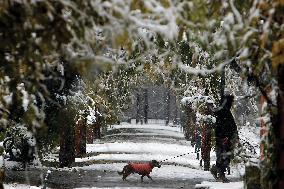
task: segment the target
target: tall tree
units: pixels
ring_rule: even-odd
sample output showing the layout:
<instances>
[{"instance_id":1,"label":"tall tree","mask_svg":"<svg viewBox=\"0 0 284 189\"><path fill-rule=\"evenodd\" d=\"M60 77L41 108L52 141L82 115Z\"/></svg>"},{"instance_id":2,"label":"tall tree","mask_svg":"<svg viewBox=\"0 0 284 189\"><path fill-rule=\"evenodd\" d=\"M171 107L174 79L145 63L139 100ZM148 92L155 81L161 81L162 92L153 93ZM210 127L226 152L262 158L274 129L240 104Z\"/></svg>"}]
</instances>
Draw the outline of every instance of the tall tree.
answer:
<instances>
[{"instance_id":1,"label":"tall tree","mask_svg":"<svg viewBox=\"0 0 284 189\"><path fill-rule=\"evenodd\" d=\"M148 101L148 90L146 87L143 91L144 97L144 123L147 124L148 122L148 112L149 108Z\"/></svg>"}]
</instances>

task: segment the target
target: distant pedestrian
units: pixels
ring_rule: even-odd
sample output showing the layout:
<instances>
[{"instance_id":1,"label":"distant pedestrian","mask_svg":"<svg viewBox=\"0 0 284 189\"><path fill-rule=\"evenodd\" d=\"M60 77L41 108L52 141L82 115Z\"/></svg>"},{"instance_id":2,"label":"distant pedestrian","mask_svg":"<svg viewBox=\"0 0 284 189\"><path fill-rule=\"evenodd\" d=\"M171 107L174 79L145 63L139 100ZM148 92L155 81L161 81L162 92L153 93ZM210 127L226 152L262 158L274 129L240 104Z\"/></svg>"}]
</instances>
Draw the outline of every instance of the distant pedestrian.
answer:
<instances>
[{"instance_id":1,"label":"distant pedestrian","mask_svg":"<svg viewBox=\"0 0 284 189\"><path fill-rule=\"evenodd\" d=\"M216 167L214 164L210 170L213 175L215 179L220 180L224 182L228 182L228 180L225 176L226 169L228 168L231 160L233 156L233 145L237 140L238 136L237 131L237 127L232 114L230 110L232 106L234 99L235 98L231 95L225 95L222 101L221 107L220 107L215 111L216 123L215 128L216 150L216 157L217 155L216 163Z\"/></svg>"}]
</instances>

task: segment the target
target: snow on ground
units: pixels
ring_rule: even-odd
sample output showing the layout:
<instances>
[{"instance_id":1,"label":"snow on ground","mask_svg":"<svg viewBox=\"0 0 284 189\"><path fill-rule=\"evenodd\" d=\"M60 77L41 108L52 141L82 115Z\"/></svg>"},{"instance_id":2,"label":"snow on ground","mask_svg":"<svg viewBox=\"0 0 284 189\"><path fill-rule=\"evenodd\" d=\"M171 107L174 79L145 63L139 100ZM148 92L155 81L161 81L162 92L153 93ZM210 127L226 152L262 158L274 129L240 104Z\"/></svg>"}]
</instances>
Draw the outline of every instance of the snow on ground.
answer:
<instances>
[{"instance_id":1,"label":"snow on ground","mask_svg":"<svg viewBox=\"0 0 284 189\"><path fill-rule=\"evenodd\" d=\"M107 138L112 139L113 136L118 136L118 139L104 141L96 140L94 144L87 144L87 149L88 157L80 158L76 158L76 162L87 162L106 161L109 163L101 164L95 164L79 167L74 167L75 169L88 170L97 170L107 172L112 172L121 171L126 164L120 161L129 161L136 162L149 161L155 159L159 161L166 159L170 159L164 162L163 161L161 168L154 168L151 174L152 178L167 179L200 179L210 181L214 180L213 176L207 171L203 171L199 164L199 160L196 159L196 154L193 147L190 144L190 142L185 140L180 127L172 127L152 124L146 125L141 125L122 123L124 124L112 126L109 130L120 129L124 129L122 133L107 135ZM258 149L259 144L257 129L247 128L241 128L239 132L240 138L246 140ZM238 189L243 188L243 182L220 183L218 182L203 182L196 187L200 187L203 186L212 189L224 189L222 188ZM231 165L231 175L227 175L229 179L240 178L244 172L244 165ZM211 156L211 166L216 160L215 153L212 149ZM129 179L139 179L138 175L134 174L129 176ZM129 140L119 139L119 136L131 136ZM187 153L189 154L176 158L172 157ZM53 157L58 160L58 155ZM145 135L148 139L143 139ZM133 135L137 136L136 140ZM96 189L94 186L92 189ZM118 187L113 187L118 189Z\"/></svg>"},{"instance_id":2,"label":"snow on ground","mask_svg":"<svg viewBox=\"0 0 284 189\"><path fill-rule=\"evenodd\" d=\"M239 137L244 141L248 141L250 145L254 147L255 149L256 155L257 157L260 156L260 149L259 151L260 145L260 127L250 126L243 126L238 129Z\"/></svg>"},{"instance_id":3,"label":"snow on ground","mask_svg":"<svg viewBox=\"0 0 284 189\"><path fill-rule=\"evenodd\" d=\"M213 182L211 182L205 181L200 184L198 184L197 183L196 188L200 188L217 189L229 189L227 188L234 189L244 189L243 182L233 182L229 183ZM7 189L41 189L41 187L22 184L12 183L14 184L4 184L4 188ZM102 188L94 187L87 187L79 189L142 189L142 187L106 187ZM147 189L164 189L162 188L155 188L147 187Z\"/></svg>"},{"instance_id":4,"label":"snow on ground","mask_svg":"<svg viewBox=\"0 0 284 189\"><path fill-rule=\"evenodd\" d=\"M150 136L158 136L163 135L168 137L172 144L166 144L161 141L157 140L153 141L144 141L122 142L118 141L111 143L105 143L87 144L87 153L103 153L98 155L89 157L81 158L76 158L76 162L83 162L93 160L103 160L126 161L149 161L154 159L160 161L167 159L166 163L170 163L181 164L189 167L200 168L199 164L199 160L196 159L196 154L194 153L194 149L190 144L190 142L184 140L184 135L179 127L172 127L152 124L146 125L141 125L124 124L120 125L114 125L111 129L120 129L131 128L137 130L141 132L144 131L143 133L137 133L143 135L149 133ZM172 137L178 137L182 139L182 144L176 142L176 140ZM187 155L172 159L175 156L179 155L187 153ZM215 160L214 156L212 159Z\"/></svg>"},{"instance_id":5,"label":"snow on ground","mask_svg":"<svg viewBox=\"0 0 284 189\"><path fill-rule=\"evenodd\" d=\"M194 187L197 189L199 188L214 189L243 189L244 187L244 183L242 182L233 182L229 183L215 182L211 182L205 181L200 184L198 184Z\"/></svg>"},{"instance_id":6,"label":"snow on ground","mask_svg":"<svg viewBox=\"0 0 284 189\"><path fill-rule=\"evenodd\" d=\"M83 162L91 160L103 160L122 161L131 161L138 162L154 160L163 160L167 158L172 158L173 156L168 155L148 154L101 154L97 156L95 156L84 158L76 158L76 162ZM165 161L165 163L170 163L181 164L190 167L199 168L199 161L195 159L191 159L196 155L187 155L189 156L180 157L173 159Z\"/></svg>"},{"instance_id":7,"label":"snow on ground","mask_svg":"<svg viewBox=\"0 0 284 189\"><path fill-rule=\"evenodd\" d=\"M41 189L41 187L33 186L22 184L12 183L14 184L4 184L4 188L7 189Z\"/></svg>"},{"instance_id":8,"label":"snow on ground","mask_svg":"<svg viewBox=\"0 0 284 189\"><path fill-rule=\"evenodd\" d=\"M129 152L136 153L152 153L166 155L176 155L183 154L187 152L194 152L194 150L191 146L187 146L176 144L167 144L152 142L153 143L148 143L140 142L142 143L128 142L113 142L115 143L94 144L88 144L87 147L87 153L94 152L120 152L131 153Z\"/></svg>"},{"instance_id":9,"label":"snow on ground","mask_svg":"<svg viewBox=\"0 0 284 189\"><path fill-rule=\"evenodd\" d=\"M145 189L145 187L105 187L101 188L95 187L88 188L90 187L86 188L74 188L77 189ZM158 188L154 187L156 188L148 187L146 188L149 189L166 189L164 188Z\"/></svg>"},{"instance_id":10,"label":"snow on ground","mask_svg":"<svg viewBox=\"0 0 284 189\"><path fill-rule=\"evenodd\" d=\"M121 129L125 128L140 129L151 129L152 131L155 130L163 130L168 131L181 132L181 127L173 127L167 126L160 124L152 124L142 125L136 124L123 123L120 125L114 125L109 128L110 130L113 129Z\"/></svg>"},{"instance_id":11,"label":"snow on ground","mask_svg":"<svg viewBox=\"0 0 284 189\"><path fill-rule=\"evenodd\" d=\"M94 156L82 158L76 158L75 162L83 162L97 160L120 161L137 161L135 162L155 160L161 161L167 159L163 164L171 163L186 166L191 168L200 169L199 160L196 159L196 153L194 153L194 148L186 146L178 145L174 145L154 143L138 143L134 144L124 143L111 143L107 144L102 144L94 145L90 148L90 152L108 152ZM212 150L211 156L212 155L211 159L213 164L215 160L215 154ZM180 157L175 157L175 156L186 153L190 153ZM145 151L141 151L142 148Z\"/></svg>"},{"instance_id":12,"label":"snow on ground","mask_svg":"<svg viewBox=\"0 0 284 189\"><path fill-rule=\"evenodd\" d=\"M130 141L126 142L122 141L118 141L111 143L103 143L87 144L87 153L98 153L98 155L81 158L76 158L76 162L83 162L97 160L107 160L111 162L108 164L95 164L88 166L81 167L82 169L89 170L120 171L126 163L115 163L121 161L133 161L131 162L149 161L154 159L160 161L166 159L170 159L162 163L162 167L159 169L155 168L152 174L155 176L165 178L207 178L213 179L212 175L209 172L203 171L199 164L199 160L196 159L196 154L193 147L190 144L190 142L184 140L183 133L179 127L171 127L159 125L143 125L124 124L120 125L115 125L110 129L121 129L130 128L141 131L145 130L141 135L148 133L162 133L168 136L168 138L173 143L169 144L166 144L162 141L156 140L151 142L147 141ZM238 169L232 168L229 178L236 177L240 177L241 174ZM216 159L214 150L211 153L211 164L214 164ZM171 137L181 135L181 141L177 141ZM174 157L179 155L189 153L180 157Z\"/></svg>"},{"instance_id":13,"label":"snow on ground","mask_svg":"<svg viewBox=\"0 0 284 189\"><path fill-rule=\"evenodd\" d=\"M123 133L108 135L108 137L119 136L145 136L143 135L155 137L158 136L169 136L169 132L161 130L159 132L161 133L150 132L138 133L132 134L134 133ZM171 132L171 136L173 137L180 138L184 138L184 137L183 133L173 132ZM138 131L140 130L142 129L138 129Z\"/></svg>"},{"instance_id":14,"label":"snow on ground","mask_svg":"<svg viewBox=\"0 0 284 189\"><path fill-rule=\"evenodd\" d=\"M158 173L167 174L168 172L172 172L171 169L178 170L178 171L183 170L183 174L187 171L190 175L194 172L192 168L200 171L196 174L201 176L204 172L199 164L199 160L196 159L196 154L193 147L191 146L189 141L184 140L183 133L179 127L172 127L152 124L146 125L140 125L123 123L122 125L115 125L109 130L116 129L129 129L129 128L145 132L137 134L145 135L145 133L149 133L150 137L153 134L162 134L169 137L166 138L172 143L165 144L163 140L159 141L155 136L151 142L150 138L148 141L139 140L135 141L123 141L119 140L114 142L101 143L97 140L95 144L87 144L87 153L94 154L83 158L76 158L76 162L102 161L107 160L110 164L96 164L89 166L83 167L83 169L89 169L102 170L102 167L115 167L115 171L121 170L124 164L117 164L117 162L123 161L130 162L130 161L134 162L149 161L154 159L160 161L167 159L170 159L162 163L162 170L165 169L165 172L161 172L157 171ZM231 168L232 177L240 177L243 173L245 169L241 166ZM214 164L216 159L214 150L211 151L211 164ZM180 141L175 139L172 137L179 135L182 136ZM178 165L175 167L169 167L165 164L173 164ZM58 161L58 156L52 156L52 160ZM187 153L186 155L179 157L175 157L175 156ZM206 174L206 176L211 178L211 174ZM168 177L172 177L174 175L168 175ZM134 135L136 133L130 133ZM166 177L164 174L162 177ZM187 177L191 177L189 174Z\"/></svg>"},{"instance_id":15,"label":"snow on ground","mask_svg":"<svg viewBox=\"0 0 284 189\"><path fill-rule=\"evenodd\" d=\"M206 171L179 166L169 165L162 165L161 168L154 168L151 174L151 175L155 181L155 176L156 178L173 179L191 179L202 178L207 180L208 179L214 179L212 175L211 175L209 171ZM126 164L124 163L114 163L112 164L95 164L78 168L78 169L87 170L99 170L108 172L109 171L121 171ZM139 177L140 179L140 176L136 175L130 175L129 178L134 177Z\"/></svg>"},{"instance_id":16,"label":"snow on ground","mask_svg":"<svg viewBox=\"0 0 284 189\"><path fill-rule=\"evenodd\" d=\"M190 179L195 179L199 178L207 180L209 179L211 180L215 180L209 171L204 171L201 169L191 168L182 166L174 165L164 165L162 164L161 168L154 168L151 174L151 175L155 180L155 176L156 178L169 179L185 179L183 180ZM77 169L86 170L98 170L106 172L119 171L121 171L126 164L127 163L113 163L109 164L95 164L87 166L79 167L75 168ZM231 177L232 179L240 175L235 174L234 175L232 171L232 175L228 175L229 180ZM129 178L134 177L140 178L140 176L136 175L130 175Z\"/></svg>"}]
</instances>

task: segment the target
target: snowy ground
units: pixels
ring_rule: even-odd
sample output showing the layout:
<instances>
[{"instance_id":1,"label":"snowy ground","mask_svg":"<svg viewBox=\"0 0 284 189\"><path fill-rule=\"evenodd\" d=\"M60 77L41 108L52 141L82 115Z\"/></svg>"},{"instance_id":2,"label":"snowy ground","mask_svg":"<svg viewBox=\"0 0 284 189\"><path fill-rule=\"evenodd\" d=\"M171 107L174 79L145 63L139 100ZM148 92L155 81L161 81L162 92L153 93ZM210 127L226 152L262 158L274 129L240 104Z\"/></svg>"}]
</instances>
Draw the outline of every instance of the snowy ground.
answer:
<instances>
[{"instance_id":1,"label":"snowy ground","mask_svg":"<svg viewBox=\"0 0 284 189\"><path fill-rule=\"evenodd\" d=\"M4 188L7 189L41 189L41 187L33 186L22 184L12 183L14 184L4 184Z\"/></svg>"},{"instance_id":2,"label":"snowy ground","mask_svg":"<svg viewBox=\"0 0 284 189\"><path fill-rule=\"evenodd\" d=\"M137 189L148 188L191 188L200 187L211 188L209 189L225 188L238 189L243 188L243 183L239 181L244 171L243 165L231 166L231 174L227 177L232 181L238 181L229 183L221 183L215 182L214 178L208 171L204 171L200 166L190 142L185 140L182 132L179 127L172 127L154 124L144 125L140 125L123 123L122 125L115 125L110 128L105 136L101 140L97 140L92 144L87 144L87 157L81 158L76 158L76 162L79 166L68 169L45 168L52 170L50 182L54 188L61 187L61 183L68 188L95 188L94 185L98 188ZM142 162L151 160L153 159L160 160L169 159L163 163L161 168L154 168L151 175L155 181L151 181L146 178L144 183L140 183L140 176L135 174L128 177L125 183L116 172L122 169L128 161L135 162ZM247 132L253 144L257 145L257 133L244 130L241 130L240 138L246 137ZM45 159L52 161L58 161L58 154L53 154ZM211 157L211 164L215 164L215 154L212 150ZM29 186L19 185L15 188L29 188ZM188 153L188 154L178 158L172 158L178 155ZM7 185L7 188L13 188L12 185Z\"/></svg>"},{"instance_id":3,"label":"snowy ground","mask_svg":"<svg viewBox=\"0 0 284 189\"><path fill-rule=\"evenodd\" d=\"M204 181L204 182L200 183L202 184L198 184L197 183L196 188L200 188L217 189L242 189L244 188L243 183L244 182L237 182L229 183L213 182Z\"/></svg>"},{"instance_id":4,"label":"snowy ground","mask_svg":"<svg viewBox=\"0 0 284 189\"><path fill-rule=\"evenodd\" d=\"M99 164L83 167L83 169L104 169L108 170L111 169L114 171L122 169L122 168L125 163L116 163L118 162L139 161L160 160L169 159L163 164L169 164L168 166L164 166L160 169L153 172L154 176L156 171L158 177L174 177L179 174L181 177L190 178L194 177L213 178L209 173L203 171L199 164L199 160L196 159L196 153L194 153L194 148L191 146L189 141L184 140L184 135L179 127L170 127L158 125L142 125L126 124L120 125L114 125L111 129L115 130L118 129L135 129L135 131L142 132L137 134L124 132L126 133L114 134L121 136L125 135L129 136L133 135L136 136L136 142L129 137L129 141L116 141L101 143L101 140L96 143L87 145L87 153L97 153L100 155L82 158L76 158L76 162L83 162L97 160L109 160L115 162L109 166L109 164ZM231 177L240 177L241 173L239 167L233 167ZM140 141L137 137L139 135L148 136L148 141ZM214 164L216 159L214 152L212 150L211 155L212 164ZM189 154L180 157L172 158L185 153ZM159 138L162 136L166 136L166 138Z\"/></svg>"}]
</instances>

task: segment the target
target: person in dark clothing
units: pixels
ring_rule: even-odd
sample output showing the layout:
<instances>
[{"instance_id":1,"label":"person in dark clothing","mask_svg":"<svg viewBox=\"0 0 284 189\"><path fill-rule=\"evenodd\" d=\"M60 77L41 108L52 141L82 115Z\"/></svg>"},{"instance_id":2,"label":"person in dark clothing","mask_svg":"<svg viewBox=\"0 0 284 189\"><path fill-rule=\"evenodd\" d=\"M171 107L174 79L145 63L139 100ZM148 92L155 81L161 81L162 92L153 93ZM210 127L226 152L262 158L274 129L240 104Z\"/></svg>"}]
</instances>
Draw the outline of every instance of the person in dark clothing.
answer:
<instances>
[{"instance_id":1,"label":"person in dark clothing","mask_svg":"<svg viewBox=\"0 0 284 189\"><path fill-rule=\"evenodd\" d=\"M238 136L237 131L237 127L232 114L230 110L234 100L234 97L231 95L226 95L223 99L221 107L220 107L214 112L216 119L215 133L216 147L216 165L213 165L210 171L213 175L215 179L220 180L224 182L228 182L228 180L225 176L226 169L228 168L231 160L233 156L233 145L237 140Z\"/></svg>"}]
</instances>

